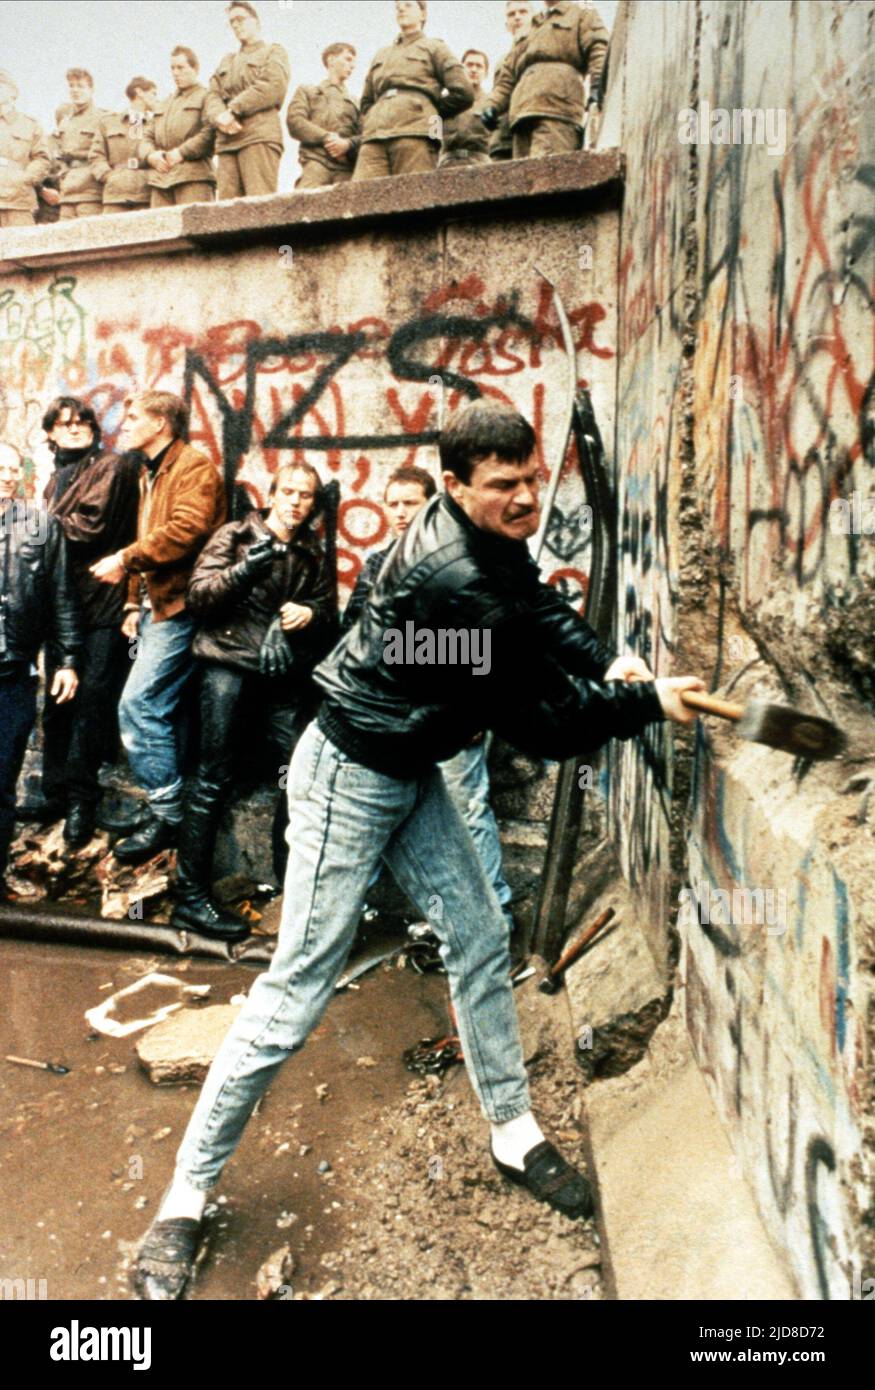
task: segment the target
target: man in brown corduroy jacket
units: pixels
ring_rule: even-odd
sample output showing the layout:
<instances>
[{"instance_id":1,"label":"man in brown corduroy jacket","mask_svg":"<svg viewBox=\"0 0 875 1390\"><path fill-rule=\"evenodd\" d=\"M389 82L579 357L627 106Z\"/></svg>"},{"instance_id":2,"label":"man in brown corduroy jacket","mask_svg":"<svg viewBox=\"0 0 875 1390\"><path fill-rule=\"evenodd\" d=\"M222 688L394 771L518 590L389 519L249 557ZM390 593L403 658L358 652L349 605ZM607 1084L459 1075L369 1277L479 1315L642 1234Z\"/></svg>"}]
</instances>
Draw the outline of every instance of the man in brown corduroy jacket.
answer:
<instances>
[{"instance_id":1,"label":"man in brown corduroy jacket","mask_svg":"<svg viewBox=\"0 0 875 1390\"><path fill-rule=\"evenodd\" d=\"M177 716L182 694L195 669L191 649L195 623L186 610L185 594L194 564L205 542L226 517L225 489L217 468L205 454L186 443L187 413L183 400L167 392L151 391L128 399L122 433L124 445L143 453L136 541L91 568L96 579L115 584L126 572L129 576L128 599L122 630L132 644L133 663L119 707L120 732L134 778L147 791L150 817L114 849L116 857L126 863L140 863L175 843L182 814L182 783L177 750Z\"/></svg>"}]
</instances>

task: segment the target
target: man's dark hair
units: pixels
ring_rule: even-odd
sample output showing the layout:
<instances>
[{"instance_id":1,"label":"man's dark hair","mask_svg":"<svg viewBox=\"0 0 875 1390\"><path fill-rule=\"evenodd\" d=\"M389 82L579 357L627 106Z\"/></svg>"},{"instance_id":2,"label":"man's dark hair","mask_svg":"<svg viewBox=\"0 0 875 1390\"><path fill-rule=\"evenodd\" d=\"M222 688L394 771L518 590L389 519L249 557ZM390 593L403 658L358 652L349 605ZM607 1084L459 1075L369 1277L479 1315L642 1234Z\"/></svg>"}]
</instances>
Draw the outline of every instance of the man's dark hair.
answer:
<instances>
[{"instance_id":1,"label":"man's dark hair","mask_svg":"<svg viewBox=\"0 0 875 1390\"><path fill-rule=\"evenodd\" d=\"M137 76L132 79L125 90L125 96L129 101L133 101L136 96L137 92L145 90L158 90L155 82L142 76Z\"/></svg>"},{"instance_id":2,"label":"man's dark hair","mask_svg":"<svg viewBox=\"0 0 875 1390\"><path fill-rule=\"evenodd\" d=\"M314 487L314 504L311 512L306 520L305 524L312 524L318 517L323 509L324 499L324 486L317 470L313 465L303 462L282 463L272 477L269 490L269 497L273 498L277 489L280 476L295 471L301 471L308 475Z\"/></svg>"},{"instance_id":3,"label":"man's dark hair","mask_svg":"<svg viewBox=\"0 0 875 1390\"><path fill-rule=\"evenodd\" d=\"M172 50L171 57L181 55L186 57L187 61L194 71L199 71L199 62L194 50L187 46L179 45Z\"/></svg>"},{"instance_id":4,"label":"man's dark hair","mask_svg":"<svg viewBox=\"0 0 875 1390\"><path fill-rule=\"evenodd\" d=\"M75 80L86 81L93 88L94 84L93 77L88 71L83 68L72 68L66 71L65 78L67 82Z\"/></svg>"},{"instance_id":5,"label":"man's dark hair","mask_svg":"<svg viewBox=\"0 0 875 1390\"><path fill-rule=\"evenodd\" d=\"M327 60L334 55L347 51L351 52L355 58L357 55L354 45L346 42L336 42L327 46L323 51L321 55L321 59L323 66L327 66Z\"/></svg>"},{"instance_id":6,"label":"man's dark hair","mask_svg":"<svg viewBox=\"0 0 875 1390\"><path fill-rule=\"evenodd\" d=\"M418 485L423 491L426 501L433 496L437 490L435 480L427 470L414 465L405 465L398 467L391 473L386 482L383 495L385 501L390 486L396 483Z\"/></svg>"},{"instance_id":7,"label":"man's dark hair","mask_svg":"<svg viewBox=\"0 0 875 1390\"><path fill-rule=\"evenodd\" d=\"M439 447L442 468L454 474L462 483L469 484L474 465L493 454L503 461L520 464L528 460L536 447L536 437L532 426L519 412L492 400L481 399L473 402L452 417L441 433Z\"/></svg>"},{"instance_id":8,"label":"man's dark hair","mask_svg":"<svg viewBox=\"0 0 875 1390\"><path fill-rule=\"evenodd\" d=\"M175 438L187 439L188 429L188 411L184 401L173 393L154 390L149 390L128 397L124 403L126 407L136 401L147 414L164 419Z\"/></svg>"},{"instance_id":9,"label":"man's dark hair","mask_svg":"<svg viewBox=\"0 0 875 1390\"><path fill-rule=\"evenodd\" d=\"M464 64L466 58L471 55L479 56L484 59L486 73L489 73L489 60L487 55L480 50L470 48L462 55L461 62Z\"/></svg>"},{"instance_id":10,"label":"man's dark hair","mask_svg":"<svg viewBox=\"0 0 875 1390\"><path fill-rule=\"evenodd\" d=\"M98 444L101 437L101 428L94 410L91 406L80 399L70 396L59 396L53 400L47 408L42 419L42 427L45 433L49 434L58 422L60 415L65 411L70 411L73 420L83 422L89 425L94 433L94 445ZM53 442L49 441L50 447L54 447Z\"/></svg>"},{"instance_id":11,"label":"man's dark hair","mask_svg":"<svg viewBox=\"0 0 875 1390\"><path fill-rule=\"evenodd\" d=\"M228 4L226 8L226 13L230 14L235 8L241 8L248 12L254 18L259 21L259 15L254 5L247 0L232 0L232 3Z\"/></svg>"}]
</instances>

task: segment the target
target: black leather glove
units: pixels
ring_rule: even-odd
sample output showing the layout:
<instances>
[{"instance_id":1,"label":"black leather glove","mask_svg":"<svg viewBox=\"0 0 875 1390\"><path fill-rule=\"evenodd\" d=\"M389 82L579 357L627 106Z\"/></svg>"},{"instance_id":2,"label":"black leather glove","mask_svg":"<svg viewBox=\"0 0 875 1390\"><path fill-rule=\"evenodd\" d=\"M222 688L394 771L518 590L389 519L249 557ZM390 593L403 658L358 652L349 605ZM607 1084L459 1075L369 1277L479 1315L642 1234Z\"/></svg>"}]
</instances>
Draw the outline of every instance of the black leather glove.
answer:
<instances>
[{"instance_id":1,"label":"black leather glove","mask_svg":"<svg viewBox=\"0 0 875 1390\"><path fill-rule=\"evenodd\" d=\"M270 572L273 562L273 539L266 537L251 546L242 560L230 568L228 577L236 590L249 588Z\"/></svg>"},{"instance_id":2,"label":"black leather glove","mask_svg":"<svg viewBox=\"0 0 875 1390\"><path fill-rule=\"evenodd\" d=\"M273 677L286 675L292 668L294 660L287 638L281 626L281 621L278 615L272 621L268 628L260 648L259 657L259 670L264 676Z\"/></svg>"},{"instance_id":3,"label":"black leather glove","mask_svg":"<svg viewBox=\"0 0 875 1390\"><path fill-rule=\"evenodd\" d=\"M480 118L481 122L487 130L492 131L497 129L499 122L499 116L496 110L493 106L487 106L480 114Z\"/></svg>"}]
</instances>

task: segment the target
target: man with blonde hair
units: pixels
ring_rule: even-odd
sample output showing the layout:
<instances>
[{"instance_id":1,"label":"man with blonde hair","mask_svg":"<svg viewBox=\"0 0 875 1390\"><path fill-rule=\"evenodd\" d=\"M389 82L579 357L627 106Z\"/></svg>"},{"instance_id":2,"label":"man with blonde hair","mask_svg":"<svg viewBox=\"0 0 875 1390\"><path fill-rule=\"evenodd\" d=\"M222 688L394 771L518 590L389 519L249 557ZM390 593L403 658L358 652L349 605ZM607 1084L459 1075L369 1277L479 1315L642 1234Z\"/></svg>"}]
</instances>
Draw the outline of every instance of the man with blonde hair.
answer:
<instances>
[{"instance_id":1,"label":"man with blonde hair","mask_svg":"<svg viewBox=\"0 0 875 1390\"><path fill-rule=\"evenodd\" d=\"M179 765L177 727L181 697L195 670L191 647L195 624L186 610L186 591L196 559L205 543L227 515L222 477L210 458L186 442L187 411L183 400L168 392L150 391L128 398L121 434L125 447L141 452L140 493L136 541L122 550L99 561L90 571L101 582L114 583L128 575L128 597L122 630L132 644L133 663L119 707L120 734L135 781L147 792L150 815L113 851L121 862L138 864L176 843L182 812L182 778Z\"/></svg>"}]
</instances>

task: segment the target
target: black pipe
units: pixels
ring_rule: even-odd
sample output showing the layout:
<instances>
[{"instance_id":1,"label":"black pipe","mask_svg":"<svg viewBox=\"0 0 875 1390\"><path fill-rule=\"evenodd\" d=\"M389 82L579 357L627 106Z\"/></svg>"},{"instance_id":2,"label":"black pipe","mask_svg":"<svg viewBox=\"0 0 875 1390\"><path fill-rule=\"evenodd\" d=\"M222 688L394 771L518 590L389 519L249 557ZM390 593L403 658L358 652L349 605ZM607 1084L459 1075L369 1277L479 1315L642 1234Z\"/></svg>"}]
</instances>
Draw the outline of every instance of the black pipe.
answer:
<instances>
[{"instance_id":1,"label":"black pipe","mask_svg":"<svg viewBox=\"0 0 875 1390\"><path fill-rule=\"evenodd\" d=\"M34 907L8 903L0 905L0 937L91 946L155 951L181 957L195 956L233 963L242 963L260 966L269 964L274 948L274 938L251 937L241 942L229 943L209 938L188 930L184 931L147 922L117 921L88 915L57 911L54 907Z\"/></svg>"}]
</instances>

